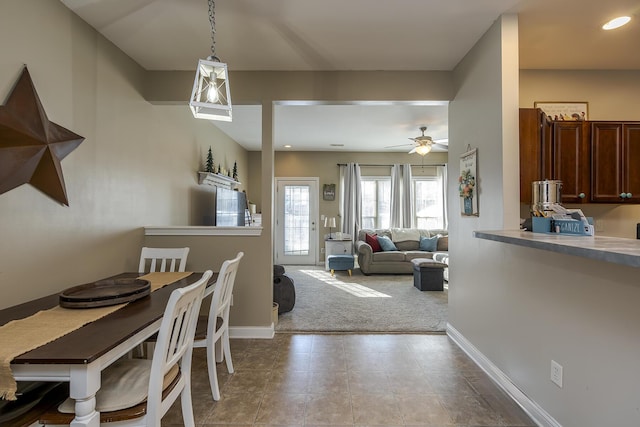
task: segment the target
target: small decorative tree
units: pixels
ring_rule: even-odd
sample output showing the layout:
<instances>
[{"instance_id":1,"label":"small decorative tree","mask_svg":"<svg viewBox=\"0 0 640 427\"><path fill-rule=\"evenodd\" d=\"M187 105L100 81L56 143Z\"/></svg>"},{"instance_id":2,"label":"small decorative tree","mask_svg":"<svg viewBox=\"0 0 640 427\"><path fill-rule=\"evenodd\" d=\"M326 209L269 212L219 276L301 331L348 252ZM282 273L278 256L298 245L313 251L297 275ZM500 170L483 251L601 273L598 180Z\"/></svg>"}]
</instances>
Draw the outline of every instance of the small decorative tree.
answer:
<instances>
[{"instance_id":1,"label":"small decorative tree","mask_svg":"<svg viewBox=\"0 0 640 427\"><path fill-rule=\"evenodd\" d=\"M214 163L213 158L212 151L211 147L209 147L207 155L205 170L205 172L210 173L214 173Z\"/></svg>"},{"instance_id":2,"label":"small decorative tree","mask_svg":"<svg viewBox=\"0 0 640 427\"><path fill-rule=\"evenodd\" d=\"M235 181L239 181L238 180L237 162L234 162L233 171L233 173L232 177Z\"/></svg>"},{"instance_id":3,"label":"small decorative tree","mask_svg":"<svg viewBox=\"0 0 640 427\"><path fill-rule=\"evenodd\" d=\"M217 173L219 173L220 175L221 171L221 166L219 163Z\"/></svg>"}]
</instances>

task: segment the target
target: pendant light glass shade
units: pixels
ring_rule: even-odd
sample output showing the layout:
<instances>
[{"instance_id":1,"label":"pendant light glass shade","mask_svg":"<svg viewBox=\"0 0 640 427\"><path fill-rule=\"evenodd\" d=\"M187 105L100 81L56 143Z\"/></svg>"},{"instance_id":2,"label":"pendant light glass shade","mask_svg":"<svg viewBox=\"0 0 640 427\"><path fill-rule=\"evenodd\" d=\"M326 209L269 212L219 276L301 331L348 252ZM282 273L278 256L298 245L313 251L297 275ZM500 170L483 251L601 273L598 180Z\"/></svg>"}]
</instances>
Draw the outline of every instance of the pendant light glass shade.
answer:
<instances>
[{"instance_id":1,"label":"pendant light glass shade","mask_svg":"<svg viewBox=\"0 0 640 427\"><path fill-rule=\"evenodd\" d=\"M204 119L226 121L232 121L232 108L228 78L227 64L215 61L210 58L199 60L193 88L189 104L194 117Z\"/></svg>"}]
</instances>

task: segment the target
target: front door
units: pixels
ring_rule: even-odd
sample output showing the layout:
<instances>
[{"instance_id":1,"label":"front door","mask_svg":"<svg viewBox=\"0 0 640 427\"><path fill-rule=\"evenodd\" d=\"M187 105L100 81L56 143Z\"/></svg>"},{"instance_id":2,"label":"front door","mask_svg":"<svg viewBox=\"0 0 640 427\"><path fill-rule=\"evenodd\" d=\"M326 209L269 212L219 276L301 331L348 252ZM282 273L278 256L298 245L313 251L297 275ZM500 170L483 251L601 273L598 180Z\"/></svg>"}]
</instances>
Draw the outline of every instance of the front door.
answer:
<instances>
[{"instance_id":1,"label":"front door","mask_svg":"<svg viewBox=\"0 0 640 427\"><path fill-rule=\"evenodd\" d=\"M276 178L276 211L275 242L275 264L281 264L312 265L317 263L318 234L317 229L318 183L318 178Z\"/></svg>"}]
</instances>

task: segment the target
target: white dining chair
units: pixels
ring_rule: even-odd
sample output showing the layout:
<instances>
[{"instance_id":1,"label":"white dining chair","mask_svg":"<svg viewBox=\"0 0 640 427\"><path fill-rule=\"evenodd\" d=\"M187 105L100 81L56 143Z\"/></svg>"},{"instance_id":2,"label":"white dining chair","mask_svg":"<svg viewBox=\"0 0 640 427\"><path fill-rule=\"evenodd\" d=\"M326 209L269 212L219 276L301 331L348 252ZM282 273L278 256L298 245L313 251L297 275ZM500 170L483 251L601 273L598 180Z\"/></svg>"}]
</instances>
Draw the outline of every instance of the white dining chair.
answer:
<instances>
[{"instance_id":1,"label":"white dining chair","mask_svg":"<svg viewBox=\"0 0 640 427\"><path fill-rule=\"evenodd\" d=\"M208 315L199 316L194 343L194 348L206 348L207 354L207 363L209 378L213 399L217 402L220 398L220 394L216 369L216 362L226 361L227 370L231 375L234 371L230 350L229 333L229 315L234 284L240 261L244 254L240 251L234 259L223 261L216 283ZM216 351L216 343L221 342Z\"/></svg>"},{"instance_id":2,"label":"white dining chair","mask_svg":"<svg viewBox=\"0 0 640 427\"><path fill-rule=\"evenodd\" d=\"M138 273L155 272L185 272L186 264L190 248L189 247L179 248L159 248L143 247L141 251Z\"/></svg>"},{"instance_id":3,"label":"white dining chair","mask_svg":"<svg viewBox=\"0 0 640 427\"><path fill-rule=\"evenodd\" d=\"M113 424L119 427L143 426L160 427L162 418L180 395L183 420L185 427L193 427L195 423L194 419L191 392L191 368L194 333L206 285L213 273L208 269L200 280L189 286L177 289L172 292L164 312L152 359L121 359L105 369L102 373L101 387L96 395L96 410L100 412L100 426ZM40 423L45 426L69 425L74 416L75 400L68 398L55 410L50 411L41 416Z\"/></svg>"}]
</instances>

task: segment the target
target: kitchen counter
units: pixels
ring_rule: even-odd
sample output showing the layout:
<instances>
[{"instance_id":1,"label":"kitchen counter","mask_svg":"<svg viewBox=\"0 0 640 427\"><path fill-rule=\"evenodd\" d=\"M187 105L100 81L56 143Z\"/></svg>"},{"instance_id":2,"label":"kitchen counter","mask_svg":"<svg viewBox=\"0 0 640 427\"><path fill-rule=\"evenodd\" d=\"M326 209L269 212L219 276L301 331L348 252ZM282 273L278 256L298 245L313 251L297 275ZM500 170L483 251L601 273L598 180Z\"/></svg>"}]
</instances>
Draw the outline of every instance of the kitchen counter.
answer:
<instances>
[{"instance_id":1,"label":"kitchen counter","mask_svg":"<svg viewBox=\"0 0 640 427\"><path fill-rule=\"evenodd\" d=\"M640 267L640 240L600 236L583 236L559 234L534 233L529 231L513 230L497 230L495 231L474 231L474 237L481 239L489 240L549 251L635 267Z\"/></svg>"}]
</instances>

